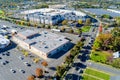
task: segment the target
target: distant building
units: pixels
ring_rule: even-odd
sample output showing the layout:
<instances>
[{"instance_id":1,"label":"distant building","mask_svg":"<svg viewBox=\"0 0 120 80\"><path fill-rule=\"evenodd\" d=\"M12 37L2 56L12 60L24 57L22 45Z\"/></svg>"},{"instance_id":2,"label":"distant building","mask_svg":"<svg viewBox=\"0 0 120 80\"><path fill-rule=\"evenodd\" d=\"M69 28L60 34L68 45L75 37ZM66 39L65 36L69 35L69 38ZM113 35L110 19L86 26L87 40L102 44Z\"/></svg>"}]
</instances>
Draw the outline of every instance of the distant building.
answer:
<instances>
[{"instance_id":1,"label":"distant building","mask_svg":"<svg viewBox=\"0 0 120 80\"><path fill-rule=\"evenodd\" d=\"M120 58L120 51L113 53L113 58Z\"/></svg>"},{"instance_id":2,"label":"distant building","mask_svg":"<svg viewBox=\"0 0 120 80\"><path fill-rule=\"evenodd\" d=\"M0 35L0 49L7 47L10 43L10 41L4 37L5 36Z\"/></svg>"},{"instance_id":3,"label":"distant building","mask_svg":"<svg viewBox=\"0 0 120 80\"><path fill-rule=\"evenodd\" d=\"M69 44L69 40L65 39L65 37L60 35L55 34L50 32L44 31L40 33L35 32L30 30L27 30L25 31L17 33L14 37L13 35L13 41L15 42L20 46L25 49L30 51L39 56L45 59L47 59L47 57L51 57L50 56L59 52L62 50L67 50L67 47L65 47Z\"/></svg>"},{"instance_id":4,"label":"distant building","mask_svg":"<svg viewBox=\"0 0 120 80\"><path fill-rule=\"evenodd\" d=\"M107 9L99 9L91 8L87 8L82 10L86 11L84 12L90 13L96 15L96 17L100 17L105 14L109 15L114 18L115 17L116 17L120 16L120 10Z\"/></svg>"},{"instance_id":5,"label":"distant building","mask_svg":"<svg viewBox=\"0 0 120 80\"><path fill-rule=\"evenodd\" d=\"M85 13L78 11L76 11L72 10L74 11L71 10L57 9L43 8L41 9L39 9L29 10L21 12L21 15L25 15L23 17L25 20L32 21L36 23L40 23L54 25L64 20L68 20L77 21L80 19L82 19L84 22L87 17L88 19L88 17Z\"/></svg>"},{"instance_id":6,"label":"distant building","mask_svg":"<svg viewBox=\"0 0 120 80\"><path fill-rule=\"evenodd\" d=\"M61 5L59 4L57 5L49 5L49 8L56 9L63 9L67 7L66 5L62 5L61 3Z\"/></svg>"}]
</instances>

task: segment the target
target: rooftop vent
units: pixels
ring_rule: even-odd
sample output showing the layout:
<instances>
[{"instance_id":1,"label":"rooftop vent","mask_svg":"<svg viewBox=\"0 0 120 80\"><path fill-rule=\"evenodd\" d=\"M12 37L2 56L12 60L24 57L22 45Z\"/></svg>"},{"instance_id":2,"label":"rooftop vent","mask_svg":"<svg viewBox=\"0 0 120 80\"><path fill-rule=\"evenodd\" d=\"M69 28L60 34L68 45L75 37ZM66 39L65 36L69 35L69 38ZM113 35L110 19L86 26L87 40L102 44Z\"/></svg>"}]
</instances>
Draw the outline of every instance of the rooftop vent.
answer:
<instances>
[{"instance_id":1,"label":"rooftop vent","mask_svg":"<svg viewBox=\"0 0 120 80\"><path fill-rule=\"evenodd\" d=\"M46 35L43 36L46 37Z\"/></svg>"},{"instance_id":2,"label":"rooftop vent","mask_svg":"<svg viewBox=\"0 0 120 80\"><path fill-rule=\"evenodd\" d=\"M44 32L44 34L47 34L47 32Z\"/></svg>"},{"instance_id":3,"label":"rooftop vent","mask_svg":"<svg viewBox=\"0 0 120 80\"><path fill-rule=\"evenodd\" d=\"M47 46L43 47L47 49L49 47Z\"/></svg>"},{"instance_id":4,"label":"rooftop vent","mask_svg":"<svg viewBox=\"0 0 120 80\"><path fill-rule=\"evenodd\" d=\"M62 39L59 39L59 41L62 41Z\"/></svg>"}]
</instances>

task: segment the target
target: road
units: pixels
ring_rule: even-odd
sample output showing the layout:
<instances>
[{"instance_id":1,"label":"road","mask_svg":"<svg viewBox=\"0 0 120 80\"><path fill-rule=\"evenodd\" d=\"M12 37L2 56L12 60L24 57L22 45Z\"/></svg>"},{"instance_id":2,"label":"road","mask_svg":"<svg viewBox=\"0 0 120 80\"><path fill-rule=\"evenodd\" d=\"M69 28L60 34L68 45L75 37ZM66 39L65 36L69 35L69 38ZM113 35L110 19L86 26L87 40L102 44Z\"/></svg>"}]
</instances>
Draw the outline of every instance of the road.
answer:
<instances>
[{"instance_id":1,"label":"road","mask_svg":"<svg viewBox=\"0 0 120 80\"><path fill-rule=\"evenodd\" d=\"M115 68L111 67L110 66L99 63L96 63L92 61L89 61L85 64L87 64L87 66L95 69L109 73L115 75L120 75L120 70ZM89 65L89 63L90 63L90 64Z\"/></svg>"}]
</instances>

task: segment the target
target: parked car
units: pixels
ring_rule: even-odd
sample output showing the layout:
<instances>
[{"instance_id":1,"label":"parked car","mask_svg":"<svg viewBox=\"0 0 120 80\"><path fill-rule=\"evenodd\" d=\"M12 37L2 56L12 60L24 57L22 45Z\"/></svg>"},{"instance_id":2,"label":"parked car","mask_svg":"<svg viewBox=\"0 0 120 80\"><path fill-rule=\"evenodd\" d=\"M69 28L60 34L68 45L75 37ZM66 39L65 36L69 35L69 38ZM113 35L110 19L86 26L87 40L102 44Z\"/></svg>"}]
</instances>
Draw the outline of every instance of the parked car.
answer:
<instances>
[{"instance_id":1,"label":"parked car","mask_svg":"<svg viewBox=\"0 0 120 80\"><path fill-rule=\"evenodd\" d=\"M16 71L12 69L9 70L13 73L16 73Z\"/></svg>"},{"instance_id":2,"label":"parked car","mask_svg":"<svg viewBox=\"0 0 120 80\"><path fill-rule=\"evenodd\" d=\"M23 63L29 67L32 65L27 62L25 62Z\"/></svg>"},{"instance_id":3,"label":"parked car","mask_svg":"<svg viewBox=\"0 0 120 80\"><path fill-rule=\"evenodd\" d=\"M19 56L19 59L21 60L25 59L21 56Z\"/></svg>"},{"instance_id":4,"label":"parked car","mask_svg":"<svg viewBox=\"0 0 120 80\"><path fill-rule=\"evenodd\" d=\"M21 73L25 73L25 71L21 69L19 70Z\"/></svg>"},{"instance_id":5,"label":"parked car","mask_svg":"<svg viewBox=\"0 0 120 80\"><path fill-rule=\"evenodd\" d=\"M1 62L2 65L6 65L6 63L5 62Z\"/></svg>"}]
</instances>

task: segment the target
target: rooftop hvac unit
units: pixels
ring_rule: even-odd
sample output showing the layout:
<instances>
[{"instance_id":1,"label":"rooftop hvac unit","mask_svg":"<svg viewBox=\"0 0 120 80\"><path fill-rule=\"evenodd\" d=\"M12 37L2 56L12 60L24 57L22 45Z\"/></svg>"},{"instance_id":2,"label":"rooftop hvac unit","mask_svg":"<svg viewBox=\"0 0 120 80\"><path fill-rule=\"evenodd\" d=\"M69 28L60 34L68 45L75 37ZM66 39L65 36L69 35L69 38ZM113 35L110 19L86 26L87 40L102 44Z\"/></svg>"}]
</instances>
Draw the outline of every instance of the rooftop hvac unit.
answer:
<instances>
[{"instance_id":1,"label":"rooftop hvac unit","mask_svg":"<svg viewBox=\"0 0 120 80\"><path fill-rule=\"evenodd\" d=\"M44 23L44 19L41 19L41 23Z\"/></svg>"},{"instance_id":2,"label":"rooftop hvac unit","mask_svg":"<svg viewBox=\"0 0 120 80\"><path fill-rule=\"evenodd\" d=\"M49 20L45 20L45 24L49 24L51 22Z\"/></svg>"},{"instance_id":3,"label":"rooftop hvac unit","mask_svg":"<svg viewBox=\"0 0 120 80\"><path fill-rule=\"evenodd\" d=\"M75 21L76 20L75 17L72 17L72 20Z\"/></svg>"},{"instance_id":4,"label":"rooftop hvac unit","mask_svg":"<svg viewBox=\"0 0 120 80\"><path fill-rule=\"evenodd\" d=\"M74 17L76 18L76 22L77 21L80 19L78 17Z\"/></svg>"},{"instance_id":5,"label":"rooftop hvac unit","mask_svg":"<svg viewBox=\"0 0 120 80\"><path fill-rule=\"evenodd\" d=\"M68 20L71 20L71 17L68 17Z\"/></svg>"}]
</instances>

